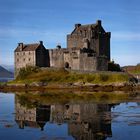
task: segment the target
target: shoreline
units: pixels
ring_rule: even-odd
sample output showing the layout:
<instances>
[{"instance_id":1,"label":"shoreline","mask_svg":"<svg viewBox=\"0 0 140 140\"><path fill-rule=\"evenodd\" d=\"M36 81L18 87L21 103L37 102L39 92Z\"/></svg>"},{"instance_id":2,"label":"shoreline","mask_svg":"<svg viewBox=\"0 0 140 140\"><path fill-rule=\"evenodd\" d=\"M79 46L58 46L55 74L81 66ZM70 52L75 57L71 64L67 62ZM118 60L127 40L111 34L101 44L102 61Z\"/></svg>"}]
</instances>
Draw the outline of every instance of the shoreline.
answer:
<instances>
[{"instance_id":1,"label":"shoreline","mask_svg":"<svg viewBox=\"0 0 140 140\"><path fill-rule=\"evenodd\" d=\"M39 91L56 90L67 90L84 91L91 91L95 92L102 91L106 92L119 91L136 91L140 90L140 85L138 84L133 85L135 84L124 83L112 84L103 84L105 85L99 84L92 84L88 83L90 84L75 83L59 84L52 84L44 85L40 83L37 83L33 85L23 84L6 84L0 85L0 92L8 92L25 91Z\"/></svg>"}]
</instances>

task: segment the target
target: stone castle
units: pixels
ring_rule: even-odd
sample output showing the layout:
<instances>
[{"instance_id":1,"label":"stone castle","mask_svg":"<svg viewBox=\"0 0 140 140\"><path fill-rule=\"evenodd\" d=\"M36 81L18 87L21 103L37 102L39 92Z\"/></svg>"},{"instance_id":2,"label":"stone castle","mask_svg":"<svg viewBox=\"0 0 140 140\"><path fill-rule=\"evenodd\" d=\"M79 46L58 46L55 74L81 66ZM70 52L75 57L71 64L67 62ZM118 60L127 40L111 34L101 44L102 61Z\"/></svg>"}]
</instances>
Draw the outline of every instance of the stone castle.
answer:
<instances>
[{"instance_id":1,"label":"stone castle","mask_svg":"<svg viewBox=\"0 0 140 140\"><path fill-rule=\"evenodd\" d=\"M46 49L44 46L42 41L39 42L41 43L31 44L27 44L19 43L16 49L15 50L15 75L17 75L20 69L20 68L28 66L50 67L59 68L67 68L72 70L91 71L104 71L108 70L108 63L110 60L110 40L111 34L110 32L106 32L102 26L101 21L97 20L98 21L94 24L90 24L86 25L76 24L74 29L71 33L67 35L67 48L63 48L59 45L54 49Z\"/></svg>"}]
</instances>

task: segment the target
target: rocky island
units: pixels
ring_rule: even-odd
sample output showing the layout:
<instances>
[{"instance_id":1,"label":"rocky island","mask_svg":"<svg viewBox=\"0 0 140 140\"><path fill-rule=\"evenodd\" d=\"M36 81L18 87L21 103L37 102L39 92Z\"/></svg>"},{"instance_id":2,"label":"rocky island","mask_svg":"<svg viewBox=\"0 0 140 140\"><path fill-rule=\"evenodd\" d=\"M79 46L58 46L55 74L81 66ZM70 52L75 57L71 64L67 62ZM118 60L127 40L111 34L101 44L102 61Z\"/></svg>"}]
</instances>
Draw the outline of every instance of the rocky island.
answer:
<instances>
[{"instance_id":1,"label":"rocky island","mask_svg":"<svg viewBox=\"0 0 140 140\"><path fill-rule=\"evenodd\" d=\"M135 78L131 75L127 73L123 72L88 72L84 71L84 72L66 70L66 69L43 68L33 67L25 67L27 68L22 68L19 73L19 74L15 80L11 81L0 86L0 90L2 91L7 90L12 91L31 90L42 90L55 89L60 90L64 89L77 90L104 91L120 91L122 90L127 91L131 91L139 89L139 85L137 83L137 79Z\"/></svg>"},{"instance_id":2,"label":"rocky island","mask_svg":"<svg viewBox=\"0 0 140 140\"><path fill-rule=\"evenodd\" d=\"M56 49L46 49L42 40L38 43L29 44L19 43L14 52L15 58L15 80L4 84L1 84L0 89L1 91L8 90L12 90L16 91L21 90L37 90L60 89L88 90L97 91L105 91L124 90L129 91L139 89L138 81L136 77L127 72L122 72L122 71L119 65L110 60L110 40L111 34L110 32L106 32L102 25L101 20L97 20L96 24L86 24L88 25L75 24L75 28L71 33L67 35L67 48L63 48L59 45L57 45Z\"/></svg>"}]
</instances>

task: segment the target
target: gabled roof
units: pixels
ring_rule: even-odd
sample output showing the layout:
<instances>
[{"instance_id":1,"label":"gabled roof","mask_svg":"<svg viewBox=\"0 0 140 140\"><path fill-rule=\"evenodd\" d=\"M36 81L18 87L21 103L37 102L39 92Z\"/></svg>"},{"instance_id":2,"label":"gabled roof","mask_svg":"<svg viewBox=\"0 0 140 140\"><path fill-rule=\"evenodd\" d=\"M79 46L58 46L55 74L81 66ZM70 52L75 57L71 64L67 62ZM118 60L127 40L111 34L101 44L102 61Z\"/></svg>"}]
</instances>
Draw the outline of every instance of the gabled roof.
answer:
<instances>
[{"instance_id":1,"label":"gabled roof","mask_svg":"<svg viewBox=\"0 0 140 140\"><path fill-rule=\"evenodd\" d=\"M87 25L82 25L78 28L82 28L80 29L85 28L86 29L90 27L94 28L98 25L96 24L85 24Z\"/></svg>"},{"instance_id":2,"label":"gabled roof","mask_svg":"<svg viewBox=\"0 0 140 140\"><path fill-rule=\"evenodd\" d=\"M22 51L34 51L41 45L39 43L33 44L25 44L21 43L16 49L15 52L20 52L21 51L21 47L22 47Z\"/></svg>"},{"instance_id":3,"label":"gabled roof","mask_svg":"<svg viewBox=\"0 0 140 140\"><path fill-rule=\"evenodd\" d=\"M90 28L94 29L96 26L97 28L97 24L88 24L86 25L81 25L77 27L79 28L75 27L76 28L72 31L71 35L72 34L77 31L82 30L88 30Z\"/></svg>"},{"instance_id":4,"label":"gabled roof","mask_svg":"<svg viewBox=\"0 0 140 140\"><path fill-rule=\"evenodd\" d=\"M97 20L95 24L89 24L83 25L79 24L75 24L75 27L71 34L78 32L76 31L80 31L84 30L85 31L91 29L97 29L95 28L99 26L102 27L101 25L101 21L99 20Z\"/></svg>"}]
</instances>

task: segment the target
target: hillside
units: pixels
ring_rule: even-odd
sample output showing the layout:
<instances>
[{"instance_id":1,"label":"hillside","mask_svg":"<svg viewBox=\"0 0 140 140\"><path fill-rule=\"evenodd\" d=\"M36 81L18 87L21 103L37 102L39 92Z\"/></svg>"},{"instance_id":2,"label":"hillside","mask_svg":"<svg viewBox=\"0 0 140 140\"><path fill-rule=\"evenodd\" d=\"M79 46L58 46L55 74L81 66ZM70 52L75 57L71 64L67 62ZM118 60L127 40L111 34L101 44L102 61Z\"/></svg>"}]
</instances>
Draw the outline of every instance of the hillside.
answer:
<instances>
[{"instance_id":1,"label":"hillside","mask_svg":"<svg viewBox=\"0 0 140 140\"><path fill-rule=\"evenodd\" d=\"M130 73L131 74L140 74L140 65L135 65L137 66L125 66L121 68L126 72Z\"/></svg>"},{"instance_id":2,"label":"hillside","mask_svg":"<svg viewBox=\"0 0 140 140\"><path fill-rule=\"evenodd\" d=\"M14 76L15 75L11 72L7 70L1 66L0 67L0 78L13 78Z\"/></svg>"}]
</instances>

